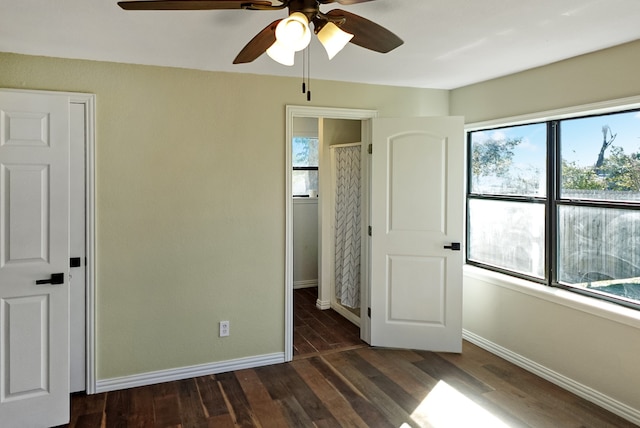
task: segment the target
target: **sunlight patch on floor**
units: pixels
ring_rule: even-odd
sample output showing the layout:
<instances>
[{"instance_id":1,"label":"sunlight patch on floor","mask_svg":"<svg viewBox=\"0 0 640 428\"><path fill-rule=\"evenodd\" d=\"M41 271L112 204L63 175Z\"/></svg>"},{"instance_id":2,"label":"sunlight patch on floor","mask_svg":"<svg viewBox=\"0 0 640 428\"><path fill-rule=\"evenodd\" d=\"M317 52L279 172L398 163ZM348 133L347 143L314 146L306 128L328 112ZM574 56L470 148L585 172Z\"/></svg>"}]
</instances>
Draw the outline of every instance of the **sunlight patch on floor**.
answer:
<instances>
[{"instance_id":1,"label":"sunlight patch on floor","mask_svg":"<svg viewBox=\"0 0 640 428\"><path fill-rule=\"evenodd\" d=\"M509 428L509 426L491 413L443 381L439 381L438 383L411 415L412 420L421 426L439 428L480 427L503 428ZM403 424L402 428L408 428L409 424Z\"/></svg>"}]
</instances>

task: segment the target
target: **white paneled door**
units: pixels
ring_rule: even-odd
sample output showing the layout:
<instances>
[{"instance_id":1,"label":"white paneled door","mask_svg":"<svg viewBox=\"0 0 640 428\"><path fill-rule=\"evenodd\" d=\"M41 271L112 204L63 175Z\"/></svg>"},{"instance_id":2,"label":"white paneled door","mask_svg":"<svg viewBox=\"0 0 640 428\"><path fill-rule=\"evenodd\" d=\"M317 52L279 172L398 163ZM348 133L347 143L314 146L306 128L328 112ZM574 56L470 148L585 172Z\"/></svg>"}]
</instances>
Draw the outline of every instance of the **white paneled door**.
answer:
<instances>
[{"instance_id":1,"label":"white paneled door","mask_svg":"<svg viewBox=\"0 0 640 428\"><path fill-rule=\"evenodd\" d=\"M69 167L69 96L0 91L0 383L0 426L5 427L46 427L67 423L69 419Z\"/></svg>"},{"instance_id":2,"label":"white paneled door","mask_svg":"<svg viewBox=\"0 0 640 428\"><path fill-rule=\"evenodd\" d=\"M464 142L463 119L459 117L437 118L373 119L373 134L371 217L372 230L371 251L371 344L375 346L454 352L461 352L462 340L462 250L453 243L461 243L463 238L464 166Z\"/></svg>"}]
</instances>

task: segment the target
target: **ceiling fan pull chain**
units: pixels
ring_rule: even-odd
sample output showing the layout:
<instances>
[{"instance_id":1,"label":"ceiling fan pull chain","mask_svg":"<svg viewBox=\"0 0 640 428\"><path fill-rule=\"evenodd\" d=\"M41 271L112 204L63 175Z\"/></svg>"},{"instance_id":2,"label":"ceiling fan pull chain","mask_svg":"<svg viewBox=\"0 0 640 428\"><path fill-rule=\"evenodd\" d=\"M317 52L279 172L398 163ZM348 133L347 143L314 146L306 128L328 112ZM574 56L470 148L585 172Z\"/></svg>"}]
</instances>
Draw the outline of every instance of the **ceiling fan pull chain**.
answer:
<instances>
[{"instance_id":1,"label":"ceiling fan pull chain","mask_svg":"<svg viewBox=\"0 0 640 428\"><path fill-rule=\"evenodd\" d=\"M303 56L302 67L303 68L302 73L302 93L304 94L308 91L306 90L305 73L306 67L305 56L305 52L303 52Z\"/></svg>"},{"instance_id":2,"label":"ceiling fan pull chain","mask_svg":"<svg viewBox=\"0 0 640 428\"><path fill-rule=\"evenodd\" d=\"M306 69L307 73L307 101L310 102L311 100L311 94L310 73L310 52L311 46L309 45L306 50L307 58L307 65Z\"/></svg>"}]
</instances>

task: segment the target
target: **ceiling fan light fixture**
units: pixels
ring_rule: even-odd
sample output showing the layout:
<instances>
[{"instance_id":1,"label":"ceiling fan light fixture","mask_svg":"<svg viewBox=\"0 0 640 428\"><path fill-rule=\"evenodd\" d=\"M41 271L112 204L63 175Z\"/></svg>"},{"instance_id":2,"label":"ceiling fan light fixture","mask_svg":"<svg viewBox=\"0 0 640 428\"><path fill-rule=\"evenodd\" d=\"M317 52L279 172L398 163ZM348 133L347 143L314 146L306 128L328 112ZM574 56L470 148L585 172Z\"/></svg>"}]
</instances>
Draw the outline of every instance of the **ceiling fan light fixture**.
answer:
<instances>
[{"instance_id":1,"label":"ceiling fan light fixture","mask_svg":"<svg viewBox=\"0 0 640 428\"><path fill-rule=\"evenodd\" d=\"M283 65L288 66L293 66L295 57L295 51L284 45L276 40L276 42L270 47L266 50L267 55L275 61Z\"/></svg>"},{"instance_id":2,"label":"ceiling fan light fixture","mask_svg":"<svg viewBox=\"0 0 640 428\"><path fill-rule=\"evenodd\" d=\"M279 43L294 51L300 51L304 49L309 45L311 38L311 32L309 26L309 22L306 16L299 12L294 12L287 18L282 20L277 26L275 32L276 38Z\"/></svg>"},{"instance_id":3,"label":"ceiling fan light fixture","mask_svg":"<svg viewBox=\"0 0 640 428\"><path fill-rule=\"evenodd\" d=\"M329 22L318 32L317 37L324 47L330 60L345 47L354 36L354 35L344 31L332 22Z\"/></svg>"}]
</instances>

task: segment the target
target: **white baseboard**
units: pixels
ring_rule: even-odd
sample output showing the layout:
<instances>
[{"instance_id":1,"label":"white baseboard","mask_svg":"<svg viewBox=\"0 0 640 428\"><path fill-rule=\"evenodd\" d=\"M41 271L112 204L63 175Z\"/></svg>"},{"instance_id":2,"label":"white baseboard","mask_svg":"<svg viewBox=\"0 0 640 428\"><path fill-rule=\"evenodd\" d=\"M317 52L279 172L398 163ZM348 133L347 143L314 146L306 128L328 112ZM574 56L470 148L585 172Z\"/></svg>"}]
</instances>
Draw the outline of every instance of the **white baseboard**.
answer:
<instances>
[{"instance_id":1,"label":"white baseboard","mask_svg":"<svg viewBox=\"0 0 640 428\"><path fill-rule=\"evenodd\" d=\"M323 301L319 299L317 299L316 303L316 307L321 310L326 310L331 308L331 302L329 301Z\"/></svg>"},{"instance_id":2,"label":"white baseboard","mask_svg":"<svg viewBox=\"0 0 640 428\"><path fill-rule=\"evenodd\" d=\"M361 322L360 317L350 311L343 306L337 303L334 303L331 308L343 317L348 320L355 325L360 328L361 324L359 323Z\"/></svg>"},{"instance_id":3,"label":"white baseboard","mask_svg":"<svg viewBox=\"0 0 640 428\"><path fill-rule=\"evenodd\" d=\"M543 366L536 362L481 337L467 330L463 330L463 338L476 345L536 375L597 405L635 424L640 425L640 410L631 407L574 380Z\"/></svg>"},{"instance_id":4,"label":"white baseboard","mask_svg":"<svg viewBox=\"0 0 640 428\"><path fill-rule=\"evenodd\" d=\"M294 281L293 283L293 287L294 289L298 289L316 287L318 286L318 282L317 278L312 280L306 280Z\"/></svg>"},{"instance_id":5,"label":"white baseboard","mask_svg":"<svg viewBox=\"0 0 640 428\"><path fill-rule=\"evenodd\" d=\"M284 353L275 353L271 354L237 359L220 362L204 364L145 373L108 379L100 380L96 381L96 393L112 391L167 382L232 371L283 363L285 362Z\"/></svg>"}]
</instances>

